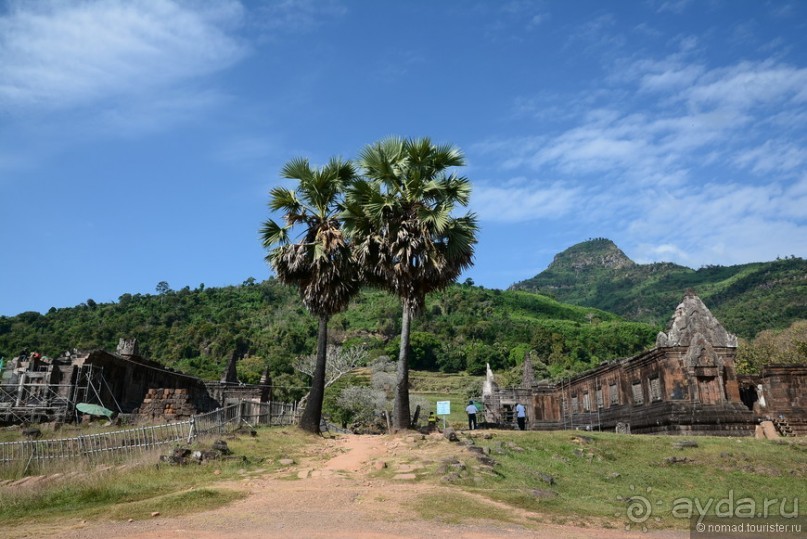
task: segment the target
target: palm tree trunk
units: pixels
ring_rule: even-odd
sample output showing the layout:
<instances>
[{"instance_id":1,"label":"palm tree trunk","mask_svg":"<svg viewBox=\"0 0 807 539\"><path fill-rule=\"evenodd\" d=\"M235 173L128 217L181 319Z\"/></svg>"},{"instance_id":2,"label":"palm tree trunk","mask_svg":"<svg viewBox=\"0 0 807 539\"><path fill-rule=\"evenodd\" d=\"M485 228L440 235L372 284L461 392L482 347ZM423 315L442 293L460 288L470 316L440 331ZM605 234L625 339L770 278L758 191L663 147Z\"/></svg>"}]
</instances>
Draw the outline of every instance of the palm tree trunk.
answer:
<instances>
[{"instance_id":1,"label":"palm tree trunk","mask_svg":"<svg viewBox=\"0 0 807 539\"><path fill-rule=\"evenodd\" d=\"M409 399L409 372L410 332L412 312L408 301L404 301L399 357L398 361L396 390L394 408L394 420L393 425L395 430L404 430L409 429L411 425Z\"/></svg>"},{"instance_id":2,"label":"palm tree trunk","mask_svg":"<svg viewBox=\"0 0 807 539\"><path fill-rule=\"evenodd\" d=\"M316 363L313 375L311 388L306 406L299 424L300 429L308 432L319 434L322 415L322 407L324 398L327 342L328 330L327 326L329 317L325 315L320 315L319 321L317 351Z\"/></svg>"}]
</instances>

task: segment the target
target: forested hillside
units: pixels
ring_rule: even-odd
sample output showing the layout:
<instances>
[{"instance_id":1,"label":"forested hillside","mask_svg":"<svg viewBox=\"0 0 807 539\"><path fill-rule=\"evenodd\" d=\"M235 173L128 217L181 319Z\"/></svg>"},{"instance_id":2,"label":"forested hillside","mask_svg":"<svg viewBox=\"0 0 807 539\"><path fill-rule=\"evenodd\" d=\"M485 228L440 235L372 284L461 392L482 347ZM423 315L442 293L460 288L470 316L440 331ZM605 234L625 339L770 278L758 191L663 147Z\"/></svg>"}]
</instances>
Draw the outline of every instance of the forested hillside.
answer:
<instances>
[{"instance_id":1,"label":"forested hillside","mask_svg":"<svg viewBox=\"0 0 807 539\"><path fill-rule=\"evenodd\" d=\"M246 356L238 365L242 381L255 382L267 365L278 383L294 375L290 363L296 356L314 353L316 340L316 320L306 312L294 290L272 279L259 283L251 279L239 286L173 291L165 287L159 295L122 295L117 302L103 304L90 300L75 308L52 309L47 313L26 312L13 317L0 317L0 355L10 359L24 348L52 356L73 348L114 350L120 337L138 338L142 355L177 369L211 379L219 378L228 358L236 351ZM487 362L495 369L505 369L522 361L526 351L535 350L540 376L582 370L601 361L630 356L652 345L659 327L621 320L618 316L595 309L566 305L541 295L517 291L490 290L466 285L455 285L443 292L430 295L423 313L416 318L413 328L411 368L416 369L481 374ZM384 353L397 358L397 344L400 332L400 305L392 295L369 289L358 296L347 311L332 318L330 337L335 344L366 344L372 358Z\"/></svg>"},{"instance_id":2,"label":"forested hillside","mask_svg":"<svg viewBox=\"0 0 807 539\"><path fill-rule=\"evenodd\" d=\"M696 270L670 263L637 264L631 260L610 240L598 238L575 245L557 255L548 268L533 278L514 284L512 289L548 294L562 302L597 308L618 314L628 319L653 324L665 324L687 288L692 288L728 330L749 340L762 330L786 328L796 320L807 319L807 261L795 257L769 262L730 266L708 266Z\"/></svg>"}]
</instances>

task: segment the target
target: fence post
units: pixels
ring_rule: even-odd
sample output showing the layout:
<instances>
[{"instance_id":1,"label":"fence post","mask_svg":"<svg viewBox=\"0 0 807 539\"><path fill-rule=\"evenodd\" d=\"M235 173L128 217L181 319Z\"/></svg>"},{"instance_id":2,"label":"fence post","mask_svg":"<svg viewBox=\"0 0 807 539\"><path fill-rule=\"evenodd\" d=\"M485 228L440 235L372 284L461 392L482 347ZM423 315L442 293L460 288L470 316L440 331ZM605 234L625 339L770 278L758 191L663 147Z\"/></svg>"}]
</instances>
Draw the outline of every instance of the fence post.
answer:
<instances>
[{"instance_id":1,"label":"fence post","mask_svg":"<svg viewBox=\"0 0 807 539\"><path fill-rule=\"evenodd\" d=\"M79 435L77 438L79 447L79 455L86 456L90 461L89 457L89 453L85 450L84 436Z\"/></svg>"},{"instance_id":2,"label":"fence post","mask_svg":"<svg viewBox=\"0 0 807 539\"><path fill-rule=\"evenodd\" d=\"M196 430L195 415L192 415L190 419L190 425L188 438L187 442L189 445L194 438L195 438L196 434Z\"/></svg>"}]
</instances>

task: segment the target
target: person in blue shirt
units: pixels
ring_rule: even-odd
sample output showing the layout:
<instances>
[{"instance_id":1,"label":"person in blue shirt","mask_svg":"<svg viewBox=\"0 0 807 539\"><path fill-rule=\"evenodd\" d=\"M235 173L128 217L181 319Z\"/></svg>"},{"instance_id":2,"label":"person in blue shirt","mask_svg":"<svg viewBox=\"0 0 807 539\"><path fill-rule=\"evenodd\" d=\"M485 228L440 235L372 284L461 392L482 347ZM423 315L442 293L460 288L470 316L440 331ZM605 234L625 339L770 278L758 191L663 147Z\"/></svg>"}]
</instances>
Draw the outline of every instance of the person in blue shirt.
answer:
<instances>
[{"instance_id":1,"label":"person in blue shirt","mask_svg":"<svg viewBox=\"0 0 807 539\"><path fill-rule=\"evenodd\" d=\"M525 430L526 418L526 409L522 403L518 402L515 408L517 421L519 430Z\"/></svg>"}]
</instances>

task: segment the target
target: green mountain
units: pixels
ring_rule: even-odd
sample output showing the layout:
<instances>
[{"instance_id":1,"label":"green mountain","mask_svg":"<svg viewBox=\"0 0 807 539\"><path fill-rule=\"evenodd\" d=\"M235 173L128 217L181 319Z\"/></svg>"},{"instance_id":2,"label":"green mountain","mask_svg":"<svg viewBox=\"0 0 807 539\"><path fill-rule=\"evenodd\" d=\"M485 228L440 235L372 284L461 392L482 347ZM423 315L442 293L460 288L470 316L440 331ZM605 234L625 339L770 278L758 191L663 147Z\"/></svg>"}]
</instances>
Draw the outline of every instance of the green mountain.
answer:
<instances>
[{"instance_id":1,"label":"green mountain","mask_svg":"<svg viewBox=\"0 0 807 539\"><path fill-rule=\"evenodd\" d=\"M233 353L245 356L238 364L240 380L255 383L266 366L279 383L303 385L290 366L295 357L315 353L317 321L305 311L295 291L272 279L259 283L251 279L239 286L174 290L161 288L161 295L123 294L116 303L97 303L92 300L76 307L51 310L47 313L27 312L11 317L0 316L0 355L9 359L25 348L53 357L73 348L114 350L120 337L138 338L141 355L161 362L173 368L210 379L218 379ZM564 304L546 296L520 291L491 290L467 285L457 285L428 297L424 311L417 316L412 327L412 369L483 374L486 362L499 371L517 365L531 349L543 364L543 376L582 370L603 361L633 355L652 345L659 326L623 321L618 315L595 309ZM397 357L401 310L397 299L380 291L367 290L358 296L347 311L331 318L330 337L335 344L365 344L371 359L382 354Z\"/></svg>"},{"instance_id":2,"label":"green mountain","mask_svg":"<svg viewBox=\"0 0 807 539\"><path fill-rule=\"evenodd\" d=\"M807 319L807 260L793 257L778 261L730 266L708 266L697 270L670 263L637 264L631 260L609 239L598 238L575 245L557 255L547 269L530 279L514 284L511 289L547 294L563 302L605 310L632 320L654 324L665 324L687 288L693 288L728 330L746 338L752 338L760 331L767 329L783 329L796 320Z\"/></svg>"}]
</instances>

